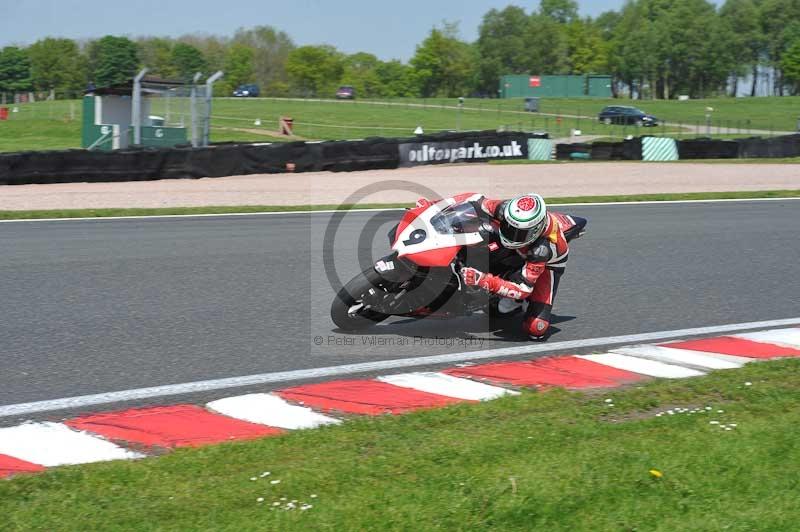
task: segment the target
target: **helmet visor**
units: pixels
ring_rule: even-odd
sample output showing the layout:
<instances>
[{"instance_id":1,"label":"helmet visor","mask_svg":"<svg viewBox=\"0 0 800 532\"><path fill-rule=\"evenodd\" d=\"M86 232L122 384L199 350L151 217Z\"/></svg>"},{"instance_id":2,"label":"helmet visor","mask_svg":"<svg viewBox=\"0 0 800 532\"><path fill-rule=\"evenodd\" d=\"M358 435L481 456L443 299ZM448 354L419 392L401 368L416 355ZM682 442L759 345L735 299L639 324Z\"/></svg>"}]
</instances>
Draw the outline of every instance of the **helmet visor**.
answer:
<instances>
[{"instance_id":1,"label":"helmet visor","mask_svg":"<svg viewBox=\"0 0 800 532\"><path fill-rule=\"evenodd\" d=\"M525 229L517 228L512 226L506 222L501 223L500 228L501 235L505 241L522 246L530 243L540 236L546 221L546 219L535 226Z\"/></svg>"}]
</instances>

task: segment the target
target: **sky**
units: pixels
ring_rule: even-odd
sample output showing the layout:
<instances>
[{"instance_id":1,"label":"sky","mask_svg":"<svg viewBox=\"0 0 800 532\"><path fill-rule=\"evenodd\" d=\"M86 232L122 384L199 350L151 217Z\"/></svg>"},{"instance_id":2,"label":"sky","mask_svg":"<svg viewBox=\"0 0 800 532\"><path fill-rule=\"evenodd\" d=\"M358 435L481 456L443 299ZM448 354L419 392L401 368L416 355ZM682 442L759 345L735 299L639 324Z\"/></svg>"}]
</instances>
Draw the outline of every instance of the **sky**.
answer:
<instances>
[{"instance_id":1,"label":"sky","mask_svg":"<svg viewBox=\"0 0 800 532\"><path fill-rule=\"evenodd\" d=\"M538 0L516 1L460 0L403 0L396 2L381 0L131 0L105 0L100 2L67 0L0 0L0 47L12 44L26 45L46 36L55 36L82 39L99 37L109 34L135 37L144 35L176 37L188 33L231 35L239 28L260 25L271 25L288 33L298 45L315 44L330 44L347 53L362 51L370 52L385 60L394 58L406 61L413 55L416 45L424 39L432 27L444 21L459 21L462 38L471 42L476 39L481 18L488 10L513 4L521 6L529 12L538 5ZM595 16L609 9L620 9L625 0L579 0L581 15Z\"/></svg>"}]
</instances>

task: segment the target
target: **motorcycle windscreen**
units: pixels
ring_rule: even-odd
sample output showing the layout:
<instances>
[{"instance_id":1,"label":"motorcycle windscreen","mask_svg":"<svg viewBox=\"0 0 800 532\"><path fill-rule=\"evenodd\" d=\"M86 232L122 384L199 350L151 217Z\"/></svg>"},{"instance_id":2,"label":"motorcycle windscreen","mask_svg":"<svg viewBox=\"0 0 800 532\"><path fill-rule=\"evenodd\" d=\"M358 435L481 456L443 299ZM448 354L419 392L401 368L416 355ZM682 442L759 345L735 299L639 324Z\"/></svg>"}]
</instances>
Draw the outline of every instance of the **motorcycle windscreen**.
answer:
<instances>
[{"instance_id":1,"label":"motorcycle windscreen","mask_svg":"<svg viewBox=\"0 0 800 532\"><path fill-rule=\"evenodd\" d=\"M445 208L439 213L431 218L431 224L438 233L443 234L462 234L478 232L482 224L480 217L471 203L462 203Z\"/></svg>"}]
</instances>

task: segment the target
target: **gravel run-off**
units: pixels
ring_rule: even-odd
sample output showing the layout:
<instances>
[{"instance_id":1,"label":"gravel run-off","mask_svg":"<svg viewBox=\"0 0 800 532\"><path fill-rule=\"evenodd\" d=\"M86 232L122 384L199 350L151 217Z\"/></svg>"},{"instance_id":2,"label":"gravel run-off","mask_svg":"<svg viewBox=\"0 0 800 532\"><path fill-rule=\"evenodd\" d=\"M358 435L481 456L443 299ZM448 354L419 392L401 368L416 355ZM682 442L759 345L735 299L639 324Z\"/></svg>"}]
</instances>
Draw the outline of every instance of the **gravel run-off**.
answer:
<instances>
[{"instance_id":1,"label":"gravel run-off","mask_svg":"<svg viewBox=\"0 0 800 532\"><path fill-rule=\"evenodd\" d=\"M549 197L648 194L657 193L714 192L800 189L800 164L733 164L604 162L521 165L461 164L346 173L307 173L235 176L215 178L106 183L77 183L7 186L0 187L0 210L31 210L269 205L313 205L351 203L386 203L411 202L420 197L444 197L466 191L482 192L488 196L501 197L532 191ZM369 193L355 201L353 194L362 190Z\"/></svg>"}]
</instances>

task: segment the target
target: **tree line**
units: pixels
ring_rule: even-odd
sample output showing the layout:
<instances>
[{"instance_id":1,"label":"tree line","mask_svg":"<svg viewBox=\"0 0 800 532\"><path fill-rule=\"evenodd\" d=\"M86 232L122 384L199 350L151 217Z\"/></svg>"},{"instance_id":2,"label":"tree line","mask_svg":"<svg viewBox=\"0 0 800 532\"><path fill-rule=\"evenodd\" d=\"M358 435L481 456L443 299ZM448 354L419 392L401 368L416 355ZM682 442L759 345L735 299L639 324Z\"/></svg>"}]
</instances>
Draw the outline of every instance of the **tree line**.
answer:
<instances>
[{"instance_id":1,"label":"tree line","mask_svg":"<svg viewBox=\"0 0 800 532\"><path fill-rule=\"evenodd\" d=\"M581 17L575 0L541 0L538 8L529 12L515 5L485 12L476 42L467 42L460 38L457 24L445 23L431 30L408 62L382 60L368 52L346 54L329 45L297 46L287 33L266 25L238 31L232 36L189 35L178 38L109 36L82 42L49 36L26 47L8 46L0 50L0 92L52 91L76 94L90 83L100 87L128 80L144 65L154 76L188 81L197 72L225 71L218 93L226 94L241 83L258 83L264 96L331 97L339 84L353 85L361 98L496 96L500 77L505 74L611 74L615 95L636 98L674 98L683 93L695 98L741 93L740 81L749 77L748 93L755 97L758 85L768 75L772 95L800 94L800 0L727 0L719 9L707 0L629 0L621 9L608 11L597 17Z\"/></svg>"}]
</instances>

